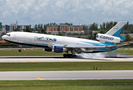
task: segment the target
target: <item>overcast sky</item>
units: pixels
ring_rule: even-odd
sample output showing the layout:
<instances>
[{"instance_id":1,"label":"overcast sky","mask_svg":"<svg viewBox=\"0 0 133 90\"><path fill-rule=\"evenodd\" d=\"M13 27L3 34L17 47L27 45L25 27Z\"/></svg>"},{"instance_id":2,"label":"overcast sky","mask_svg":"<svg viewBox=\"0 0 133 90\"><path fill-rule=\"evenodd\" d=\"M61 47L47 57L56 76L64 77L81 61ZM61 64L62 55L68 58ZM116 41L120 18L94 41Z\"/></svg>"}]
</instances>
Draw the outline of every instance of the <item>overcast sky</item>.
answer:
<instances>
[{"instance_id":1,"label":"overcast sky","mask_svg":"<svg viewBox=\"0 0 133 90\"><path fill-rule=\"evenodd\" d=\"M20 24L31 24L32 26L36 24L42 23L43 24L54 22L59 23L57 24L66 22L76 24L74 25L81 24L86 24L86 25L96 22L99 24L109 21L128 21L133 24L133 0L0 0L0 22L4 23L2 24L6 24L15 23L17 19L19 25Z\"/></svg>"}]
</instances>

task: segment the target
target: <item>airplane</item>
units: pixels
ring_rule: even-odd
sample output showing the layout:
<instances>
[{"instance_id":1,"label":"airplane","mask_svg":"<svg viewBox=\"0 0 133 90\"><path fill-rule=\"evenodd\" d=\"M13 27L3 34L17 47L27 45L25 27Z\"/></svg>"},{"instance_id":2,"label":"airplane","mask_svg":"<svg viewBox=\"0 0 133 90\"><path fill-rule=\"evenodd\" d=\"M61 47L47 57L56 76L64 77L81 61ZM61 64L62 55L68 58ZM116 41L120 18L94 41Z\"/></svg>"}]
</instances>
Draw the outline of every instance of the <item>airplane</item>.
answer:
<instances>
[{"instance_id":1,"label":"airplane","mask_svg":"<svg viewBox=\"0 0 133 90\"><path fill-rule=\"evenodd\" d=\"M78 57L74 54L86 53L90 53L105 52L115 50L119 47L125 46L124 44L122 45L120 44L116 45L116 43L120 43L121 39L124 40L127 38L123 36L120 36L120 34L123 28L126 23L124 22L118 22L115 26L110 29L107 33L103 34L98 33L96 36L96 38L98 41L91 40L78 38L63 36L50 35L44 34L33 33L25 32L10 32L5 34L7 35L3 35L2 38L6 41L10 43L12 43L20 45L25 45L37 47L41 47L44 48L45 51L49 51L53 52L58 53L66 52L66 54L63 54L63 57L68 58ZM69 52L70 50L71 54L69 54Z\"/></svg>"}]
</instances>

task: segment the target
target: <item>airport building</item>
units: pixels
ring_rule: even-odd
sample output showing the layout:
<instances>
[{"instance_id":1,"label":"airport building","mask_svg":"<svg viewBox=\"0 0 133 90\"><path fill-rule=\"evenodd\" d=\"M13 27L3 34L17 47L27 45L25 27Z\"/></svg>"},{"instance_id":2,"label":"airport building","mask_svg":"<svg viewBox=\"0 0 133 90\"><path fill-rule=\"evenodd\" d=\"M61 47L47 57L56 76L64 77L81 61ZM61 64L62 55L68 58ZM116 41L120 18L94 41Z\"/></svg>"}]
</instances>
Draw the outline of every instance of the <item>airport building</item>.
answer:
<instances>
[{"instance_id":1,"label":"airport building","mask_svg":"<svg viewBox=\"0 0 133 90\"><path fill-rule=\"evenodd\" d=\"M0 31L0 35L4 32L5 33L14 31L16 28L20 31L23 31L21 30L26 29L26 27L32 28L31 27L31 25L19 25L16 23L12 23L9 25L2 25L2 29Z\"/></svg>"},{"instance_id":2,"label":"airport building","mask_svg":"<svg viewBox=\"0 0 133 90\"><path fill-rule=\"evenodd\" d=\"M47 28L47 33L51 32L49 33L54 34L58 34L58 32L62 32L71 33L79 33L83 32L83 25L73 25L65 23L61 23L58 25L48 25Z\"/></svg>"}]
</instances>

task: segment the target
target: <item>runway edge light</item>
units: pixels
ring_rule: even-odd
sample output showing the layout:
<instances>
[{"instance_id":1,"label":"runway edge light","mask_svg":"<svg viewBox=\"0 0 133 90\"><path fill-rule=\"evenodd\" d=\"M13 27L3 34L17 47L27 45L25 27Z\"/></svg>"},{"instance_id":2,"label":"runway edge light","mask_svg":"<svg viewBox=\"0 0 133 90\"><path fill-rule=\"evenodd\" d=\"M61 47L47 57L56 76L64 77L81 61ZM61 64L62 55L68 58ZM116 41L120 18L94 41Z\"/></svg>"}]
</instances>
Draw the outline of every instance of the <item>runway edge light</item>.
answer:
<instances>
[{"instance_id":1,"label":"runway edge light","mask_svg":"<svg viewBox=\"0 0 133 90\"><path fill-rule=\"evenodd\" d=\"M2 30L2 22L0 22L0 30Z\"/></svg>"},{"instance_id":2,"label":"runway edge light","mask_svg":"<svg viewBox=\"0 0 133 90\"><path fill-rule=\"evenodd\" d=\"M97 70L97 67L94 67L94 70Z\"/></svg>"}]
</instances>

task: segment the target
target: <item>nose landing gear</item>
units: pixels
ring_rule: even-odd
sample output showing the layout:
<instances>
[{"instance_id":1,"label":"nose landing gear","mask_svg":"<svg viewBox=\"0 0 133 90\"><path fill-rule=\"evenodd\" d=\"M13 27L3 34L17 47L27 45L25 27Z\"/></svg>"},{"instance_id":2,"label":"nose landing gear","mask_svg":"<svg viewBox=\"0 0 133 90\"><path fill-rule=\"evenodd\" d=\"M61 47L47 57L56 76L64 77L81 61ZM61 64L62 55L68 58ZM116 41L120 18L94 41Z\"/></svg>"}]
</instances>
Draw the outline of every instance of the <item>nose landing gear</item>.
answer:
<instances>
[{"instance_id":1,"label":"nose landing gear","mask_svg":"<svg viewBox=\"0 0 133 90\"><path fill-rule=\"evenodd\" d=\"M22 50L21 51L22 45L19 45L19 47L20 47L18 51L21 52Z\"/></svg>"},{"instance_id":2,"label":"nose landing gear","mask_svg":"<svg viewBox=\"0 0 133 90\"><path fill-rule=\"evenodd\" d=\"M17 51L21 52L23 50L20 49Z\"/></svg>"}]
</instances>

